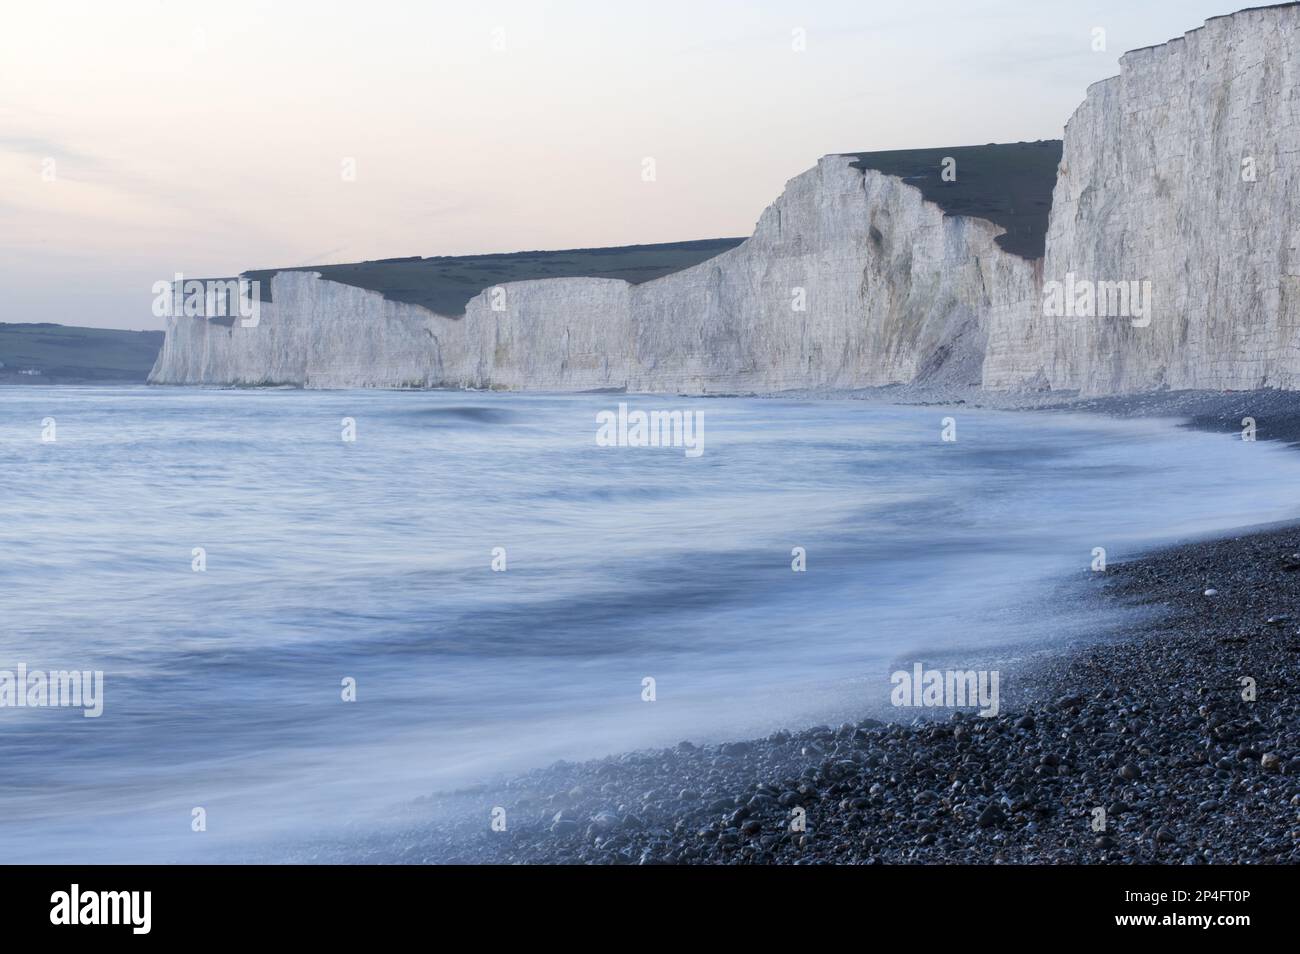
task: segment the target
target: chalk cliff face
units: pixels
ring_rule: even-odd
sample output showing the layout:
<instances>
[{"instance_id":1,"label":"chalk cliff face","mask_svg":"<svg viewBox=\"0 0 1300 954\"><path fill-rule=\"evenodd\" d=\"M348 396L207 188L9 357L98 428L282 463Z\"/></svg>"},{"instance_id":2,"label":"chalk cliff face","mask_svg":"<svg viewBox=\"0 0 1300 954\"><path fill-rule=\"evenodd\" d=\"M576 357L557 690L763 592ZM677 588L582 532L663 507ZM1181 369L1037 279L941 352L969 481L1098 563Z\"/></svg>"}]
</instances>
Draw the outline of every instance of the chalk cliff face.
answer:
<instances>
[{"instance_id":1,"label":"chalk cliff face","mask_svg":"<svg viewBox=\"0 0 1300 954\"><path fill-rule=\"evenodd\" d=\"M446 316L307 272L278 272L257 328L221 325L194 318L169 319L166 342L150 379L156 383L328 387L455 387L561 390L608 388L681 393L770 392L796 388L848 388L905 383L979 384L994 389L1051 388L1098 394L1169 388L1300 388L1300 6L1253 9L1215 20L1175 41L1124 55L1120 75L1092 86L1068 125L1048 223L1045 258L1032 262L1005 251L994 240L1002 229L979 217L946 215L908 182L833 155L793 180L761 217L752 238L716 257L641 285L608 279L558 278L508 283L470 299L463 316ZM1044 284L1150 282L1149 314L1085 317L1044 314Z\"/></svg>"},{"instance_id":2,"label":"chalk cliff face","mask_svg":"<svg viewBox=\"0 0 1300 954\"><path fill-rule=\"evenodd\" d=\"M948 217L900 179L854 168L847 157L829 157L790 182L781 197L764 212L750 240L699 265L638 285L607 279L560 278L506 283L470 299L463 317L448 317L306 272L278 272L256 327L217 324L201 318L169 318L166 343L150 380L165 384L297 385L308 387L456 387L559 390L609 388L686 393L761 392L813 387L847 388L920 381L979 384L988 316L1024 309L1035 297L1032 263L1002 251L993 240L1002 230L981 218Z\"/></svg>"},{"instance_id":3,"label":"chalk cliff face","mask_svg":"<svg viewBox=\"0 0 1300 954\"><path fill-rule=\"evenodd\" d=\"M1069 123L1049 221L1043 281L1150 282L1150 320L1127 317L1045 317L1041 306L1008 321L992 320L983 383L993 388L1046 387L1118 394L1161 388L1241 389L1300 386L1300 7L1287 6L1249 10L1208 21L1205 26L1167 44L1125 54L1120 75L1093 85Z\"/></svg>"}]
</instances>

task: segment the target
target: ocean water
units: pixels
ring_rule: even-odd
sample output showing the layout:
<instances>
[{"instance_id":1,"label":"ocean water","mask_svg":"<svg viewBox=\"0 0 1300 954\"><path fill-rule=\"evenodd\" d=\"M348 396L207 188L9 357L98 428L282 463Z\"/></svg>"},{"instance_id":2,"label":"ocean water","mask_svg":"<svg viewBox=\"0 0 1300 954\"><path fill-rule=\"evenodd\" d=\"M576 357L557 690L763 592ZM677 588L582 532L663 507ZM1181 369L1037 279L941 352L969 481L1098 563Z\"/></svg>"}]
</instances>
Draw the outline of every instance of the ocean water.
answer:
<instances>
[{"instance_id":1,"label":"ocean water","mask_svg":"<svg viewBox=\"0 0 1300 954\"><path fill-rule=\"evenodd\" d=\"M876 406L861 402L448 393L0 388L0 670L103 670L103 715L90 719L74 708L0 707L0 838L7 861L96 862L192 859L377 821L408 799L519 769L646 746L741 737L872 713L891 718L889 673L916 660L1007 661L1100 631L1111 620L1052 602L1061 579L1086 573L1099 545L1113 561L1174 539L1295 516L1300 456L1278 446L1183 430L1166 421L1128 422L1054 414ZM597 415L622 401L634 408L703 412L705 452L693 458L679 448L598 447ZM792 572L792 547L806 549L807 571ZM946 416L956 418L956 442L940 440ZM191 831L196 807L205 809L207 831ZM506 570L493 571L493 548L504 548ZM355 680L356 701L343 701L345 680ZM355 421L355 441L344 441L344 418Z\"/></svg>"}]
</instances>

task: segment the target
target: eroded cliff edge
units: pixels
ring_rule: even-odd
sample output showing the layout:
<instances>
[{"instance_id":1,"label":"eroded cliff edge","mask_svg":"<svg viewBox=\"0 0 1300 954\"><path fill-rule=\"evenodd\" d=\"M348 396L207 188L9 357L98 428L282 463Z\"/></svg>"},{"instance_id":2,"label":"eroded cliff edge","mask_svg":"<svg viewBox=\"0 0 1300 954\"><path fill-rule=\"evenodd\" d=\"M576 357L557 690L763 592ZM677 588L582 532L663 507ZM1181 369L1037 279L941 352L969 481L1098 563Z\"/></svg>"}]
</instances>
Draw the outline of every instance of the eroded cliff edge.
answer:
<instances>
[{"instance_id":1,"label":"eroded cliff edge","mask_svg":"<svg viewBox=\"0 0 1300 954\"><path fill-rule=\"evenodd\" d=\"M1293 167L1300 148L1299 15L1295 4L1248 10L1210 21L1179 39L1123 56L1120 75L1093 85L1068 125L1047 223L1044 259L1026 259L1020 238L1009 252L1004 226L972 214L946 214L913 176L870 168L854 156L829 156L795 179L762 215L751 238L701 263L637 285L620 279L567 277L503 283L469 300L463 317L447 315L308 272L276 272L257 328L190 318L168 319L167 339L151 377L153 383L309 387L458 387L555 390L609 388L680 393L748 393L903 384L981 385L993 389L1058 389L1100 394L1167 388L1300 387L1297 202L1300 192ZM1149 322L1124 316L1045 316L1044 283L1070 279L1094 283L1149 282Z\"/></svg>"},{"instance_id":2,"label":"eroded cliff edge","mask_svg":"<svg viewBox=\"0 0 1300 954\"><path fill-rule=\"evenodd\" d=\"M463 316L447 316L306 271L277 272L256 327L191 318L168 319L167 339L151 379L161 384L290 385L309 387L429 387L573 390L605 388L688 393L767 392L796 388L853 388L908 382L980 383L988 318L1005 310L1024 310L1034 294L1034 264L997 246L1001 228L981 218L950 216L899 178L855 167L853 157L831 156L789 182L783 194L762 215L752 236L738 246L684 270L638 284L616 279L558 278L502 283L469 300Z\"/></svg>"}]
</instances>

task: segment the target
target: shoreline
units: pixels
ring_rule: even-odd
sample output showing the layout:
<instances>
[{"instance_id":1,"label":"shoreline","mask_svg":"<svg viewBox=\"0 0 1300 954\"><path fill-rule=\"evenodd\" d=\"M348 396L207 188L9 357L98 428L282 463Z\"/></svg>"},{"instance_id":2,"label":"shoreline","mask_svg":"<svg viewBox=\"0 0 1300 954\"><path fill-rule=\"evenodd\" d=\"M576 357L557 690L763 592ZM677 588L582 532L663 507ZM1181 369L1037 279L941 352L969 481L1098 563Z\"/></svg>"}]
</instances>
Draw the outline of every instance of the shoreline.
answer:
<instances>
[{"instance_id":1,"label":"shoreline","mask_svg":"<svg viewBox=\"0 0 1300 954\"><path fill-rule=\"evenodd\" d=\"M901 713L902 723L871 720L773 733L765 738L625 753L578 763L563 763L401 805L381 832L358 824L307 846L280 841L253 850L260 861L460 863L1300 863L1300 713L1293 690L1300 667L1300 557L1294 572L1282 566L1300 547L1299 520L1284 526L1245 527L1155 550L1097 573L1082 571L1061 581L1061 598L1147 609L1148 618L1037 654L1003 680L1001 713L988 719L966 712L935 721L933 709ZM888 390L812 397L1004 411L1051 411L1129 418L1180 418L1187 428L1239 435L1242 415L1256 418L1259 441L1300 442L1300 392L1169 392L1120 398L1012 400L985 392ZM1256 679L1257 701L1240 700L1242 675ZM490 811L499 805L506 811L506 831L490 830ZM790 831L793 810L804 811L806 831ZM1092 831L1093 811L1105 810L1107 829Z\"/></svg>"},{"instance_id":2,"label":"shoreline","mask_svg":"<svg viewBox=\"0 0 1300 954\"><path fill-rule=\"evenodd\" d=\"M494 784L426 798L413 805L400 834L367 835L336 851L354 862L618 864L773 863L1037 864L1044 863L1300 863L1300 752L1294 735L1300 723L1300 634L1300 534L1299 522L1169 547L1109 568L1078 588L1084 598L1157 611L1102 638L1036 661L1014 677L1030 685L1022 700L985 719L968 710L912 725L871 720L774 733L766 738L623 754L581 763L560 763ZM473 804L477 820L430 824L431 807L467 811ZM490 830L490 810L505 808L506 831ZM1255 701L1243 700L1242 677L1255 680ZM796 811L802 810L806 831L790 830ZM1094 830L1098 808L1105 812L1105 830Z\"/></svg>"},{"instance_id":3,"label":"shoreline","mask_svg":"<svg viewBox=\"0 0 1300 954\"><path fill-rule=\"evenodd\" d=\"M1255 422L1254 439L1260 441L1280 441L1291 445L1300 444L1300 392L1266 389L1247 391L1212 391L1196 390L1162 391L1094 397L1058 392L999 392L975 387L934 389L900 386L851 394L864 400L909 406L926 405L944 406L953 405L985 410L1092 414L1123 419L1182 418L1182 426L1193 430L1242 436L1244 430L1243 419L1250 418Z\"/></svg>"},{"instance_id":4,"label":"shoreline","mask_svg":"<svg viewBox=\"0 0 1300 954\"><path fill-rule=\"evenodd\" d=\"M901 722L862 721L773 733L765 738L627 752L581 762L565 762L426 796L399 807L381 832L362 824L316 841L310 849L284 843L255 853L265 861L456 864L1009 863L1169 864L1300 863L1300 709L1293 691L1300 678L1300 557L1295 572L1282 568L1291 553L1300 553L1300 520L1241 528L1157 548L1098 573L1083 571L1060 581L1060 599L1147 611L1146 618L1101 630L1095 637L1034 654L1004 682L1002 712L986 719L967 711L935 720L935 710L911 710ZM1300 442L1300 392L1169 392L1113 398L1010 397L979 392L907 388L871 392L771 395L778 399L835 398L894 405L1092 414L1129 418L1179 418L1186 428L1239 435L1241 415L1256 417L1259 441ZM1244 674L1256 680L1257 701L1244 703L1238 681ZM492 831L490 813L505 808L506 831ZM806 832L791 832L793 809L805 812ZM1105 810L1106 829L1093 831L1094 810Z\"/></svg>"}]
</instances>

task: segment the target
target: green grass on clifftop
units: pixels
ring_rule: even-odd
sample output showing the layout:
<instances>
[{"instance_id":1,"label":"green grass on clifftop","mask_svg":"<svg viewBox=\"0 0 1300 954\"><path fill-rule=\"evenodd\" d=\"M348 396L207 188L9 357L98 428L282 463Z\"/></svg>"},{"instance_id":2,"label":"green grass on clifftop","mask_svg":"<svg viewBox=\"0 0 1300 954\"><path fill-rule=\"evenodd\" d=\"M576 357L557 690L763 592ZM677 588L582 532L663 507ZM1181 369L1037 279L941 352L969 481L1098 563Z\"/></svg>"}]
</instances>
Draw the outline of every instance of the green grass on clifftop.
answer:
<instances>
[{"instance_id":1,"label":"green grass on clifftop","mask_svg":"<svg viewBox=\"0 0 1300 954\"><path fill-rule=\"evenodd\" d=\"M924 198L938 205L946 215L979 217L1007 229L996 241L1006 251L1030 260L1044 257L1048 216L1062 152L1061 140L1044 141L844 154L855 158L854 167L873 170L900 178L919 189ZM943 181L942 174L944 157L955 159L955 181Z\"/></svg>"},{"instance_id":2,"label":"green grass on clifftop","mask_svg":"<svg viewBox=\"0 0 1300 954\"><path fill-rule=\"evenodd\" d=\"M331 281L380 292L388 300L419 305L451 318L463 314L468 301L486 289L509 282L560 277L578 277L619 279L637 284L688 268L737 246L742 238L725 238L650 245L459 256L417 257L379 260L360 263L259 270L243 273L248 278L261 281L261 298L270 302L270 278L279 271L315 271Z\"/></svg>"}]
</instances>

